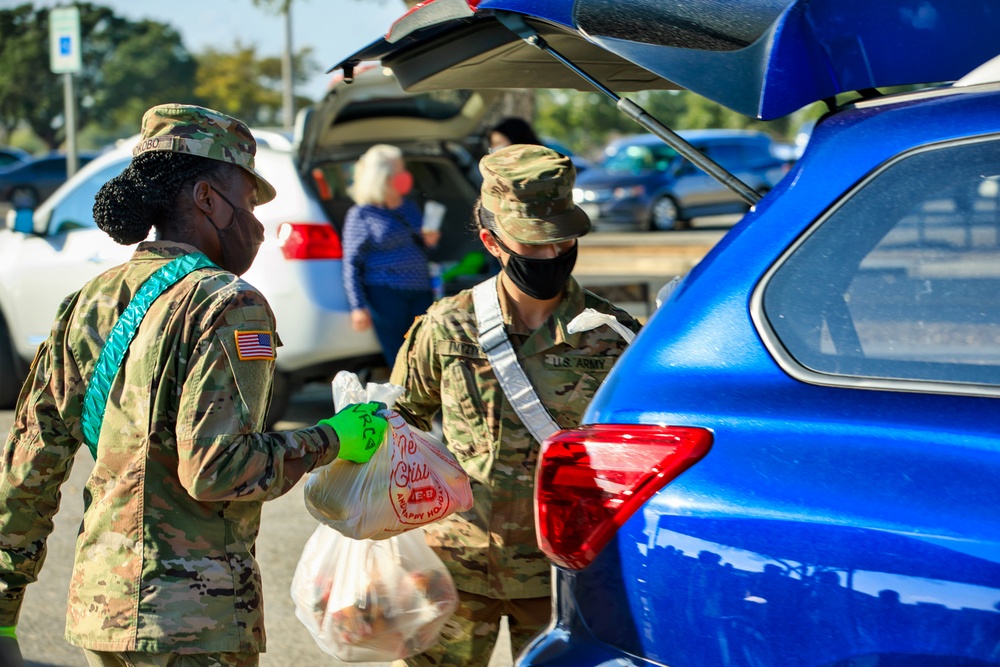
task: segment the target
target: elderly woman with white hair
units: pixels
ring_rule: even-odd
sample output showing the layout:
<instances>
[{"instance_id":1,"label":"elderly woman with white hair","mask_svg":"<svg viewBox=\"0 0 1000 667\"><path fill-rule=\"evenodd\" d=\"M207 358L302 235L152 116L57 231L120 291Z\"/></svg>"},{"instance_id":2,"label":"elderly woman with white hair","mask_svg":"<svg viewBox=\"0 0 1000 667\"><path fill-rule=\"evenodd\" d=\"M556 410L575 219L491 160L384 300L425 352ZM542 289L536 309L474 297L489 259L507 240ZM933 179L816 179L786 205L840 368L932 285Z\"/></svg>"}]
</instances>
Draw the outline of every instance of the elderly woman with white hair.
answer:
<instances>
[{"instance_id":1,"label":"elderly woman with white hair","mask_svg":"<svg viewBox=\"0 0 1000 667\"><path fill-rule=\"evenodd\" d=\"M352 312L352 327L360 332L373 326L390 369L408 329L418 315L423 314L433 301L426 247L436 245L440 232L421 232L422 213L414 202L406 198L413 186L413 175L406 170L401 150L393 145L377 144L368 149L355 166L353 196L356 203L347 213L343 234L344 256L344 282Z\"/></svg>"}]
</instances>

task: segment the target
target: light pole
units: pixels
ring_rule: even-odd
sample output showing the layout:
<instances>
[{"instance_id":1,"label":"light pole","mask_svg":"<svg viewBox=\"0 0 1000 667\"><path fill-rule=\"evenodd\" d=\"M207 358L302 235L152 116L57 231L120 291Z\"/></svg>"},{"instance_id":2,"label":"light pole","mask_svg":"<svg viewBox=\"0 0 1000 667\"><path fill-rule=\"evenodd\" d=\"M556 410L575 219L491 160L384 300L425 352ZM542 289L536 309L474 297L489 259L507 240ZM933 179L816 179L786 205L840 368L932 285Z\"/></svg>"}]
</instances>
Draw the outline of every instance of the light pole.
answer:
<instances>
[{"instance_id":1,"label":"light pole","mask_svg":"<svg viewBox=\"0 0 1000 667\"><path fill-rule=\"evenodd\" d=\"M291 0L284 0L283 9L285 28L285 41L282 59L283 103L283 126L286 131L291 131L294 121L294 87L293 83L294 75L293 68L292 43Z\"/></svg>"}]
</instances>

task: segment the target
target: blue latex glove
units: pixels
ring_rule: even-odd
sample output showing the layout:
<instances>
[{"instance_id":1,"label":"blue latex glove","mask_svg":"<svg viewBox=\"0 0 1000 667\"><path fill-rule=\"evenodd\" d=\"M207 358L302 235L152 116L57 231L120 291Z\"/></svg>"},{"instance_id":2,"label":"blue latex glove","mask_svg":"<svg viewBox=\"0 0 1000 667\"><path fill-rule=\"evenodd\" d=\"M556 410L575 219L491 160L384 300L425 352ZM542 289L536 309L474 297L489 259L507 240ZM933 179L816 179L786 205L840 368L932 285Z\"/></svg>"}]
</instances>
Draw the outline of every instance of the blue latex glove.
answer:
<instances>
[{"instance_id":1,"label":"blue latex glove","mask_svg":"<svg viewBox=\"0 0 1000 667\"><path fill-rule=\"evenodd\" d=\"M388 426L386 419L376 412L385 408L384 404L376 402L348 405L330 418L321 420L319 423L328 425L336 431L340 443L339 458L358 463L365 463L372 457L384 440Z\"/></svg>"},{"instance_id":2,"label":"blue latex glove","mask_svg":"<svg viewBox=\"0 0 1000 667\"><path fill-rule=\"evenodd\" d=\"M25 667L16 637L16 626L0 627L0 665L7 667Z\"/></svg>"}]
</instances>

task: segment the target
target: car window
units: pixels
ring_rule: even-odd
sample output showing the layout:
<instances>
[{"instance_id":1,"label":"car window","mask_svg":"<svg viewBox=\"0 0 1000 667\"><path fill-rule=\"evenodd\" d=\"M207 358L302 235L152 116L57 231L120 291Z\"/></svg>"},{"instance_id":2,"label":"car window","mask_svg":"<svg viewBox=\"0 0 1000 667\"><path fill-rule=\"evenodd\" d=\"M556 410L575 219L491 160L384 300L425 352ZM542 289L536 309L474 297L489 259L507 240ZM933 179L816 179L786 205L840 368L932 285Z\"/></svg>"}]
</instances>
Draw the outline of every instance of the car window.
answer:
<instances>
[{"instance_id":1,"label":"car window","mask_svg":"<svg viewBox=\"0 0 1000 667\"><path fill-rule=\"evenodd\" d=\"M709 144L706 155L726 169L732 171L739 170L745 165L744 148L742 144Z\"/></svg>"},{"instance_id":2,"label":"car window","mask_svg":"<svg viewBox=\"0 0 1000 667\"><path fill-rule=\"evenodd\" d=\"M120 161L115 162L96 172L89 177L77 183L76 187L61 201L53 209L49 227L49 235L54 235L75 229L94 228L93 209L95 196L105 183L123 171L130 161L126 158Z\"/></svg>"},{"instance_id":3,"label":"car window","mask_svg":"<svg viewBox=\"0 0 1000 667\"><path fill-rule=\"evenodd\" d=\"M794 361L812 371L837 376L1000 385L1000 161L996 157L1000 142L993 140L942 147L911 154L882 169L819 225L781 264L765 286L763 312L777 339Z\"/></svg>"},{"instance_id":4,"label":"car window","mask_svg":"<svg viewBox=\"0 0 1000 667\"><path fill-rule=\"evenodd\" d=\"M616 173L638 173L651 170L664 171L671 165L677 156L677 152L665 144L637 145L633 144L618 147L606 157L602 165L605 170Z\"/></svg>"},{"instance_id":5,"label":"car window","mask_svg":"<svg viewBox=\"0 0 1000 667\"><path fill-rule=\"evenodd\" d=\"M47 175L64 175L65 177L67 167L65 160L59 159L54 160L46 160L34 164L33 172L35 173Z\"/></svg>"},{"instance_id":6,"label":"car window","mask_svg":"<svg viewBox=\"0 0 1000 667\"><path fill-rule=\"evenodd\" d=\"M748 143L743 146L743 158L745 166L751 168L773 165L779 159L778 154L781 149L769 143L759 142L761 143Z\"/></svg>"}]
</instances>

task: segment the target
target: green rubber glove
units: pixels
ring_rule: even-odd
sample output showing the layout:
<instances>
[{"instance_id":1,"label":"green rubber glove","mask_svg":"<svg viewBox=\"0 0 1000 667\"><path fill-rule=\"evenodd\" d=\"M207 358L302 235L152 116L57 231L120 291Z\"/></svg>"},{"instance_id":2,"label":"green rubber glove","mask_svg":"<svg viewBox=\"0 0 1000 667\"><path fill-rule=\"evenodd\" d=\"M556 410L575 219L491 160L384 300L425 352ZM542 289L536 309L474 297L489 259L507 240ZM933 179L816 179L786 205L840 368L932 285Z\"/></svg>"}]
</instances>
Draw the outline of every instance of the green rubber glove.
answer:
<instances>
[{"instance_id":1,"label":"green rubber glove","mask_svg":"<svg viewBox=\"0 0 1000 667\"><path fill-rule=\"evenodd\" d=\"M376 402L348 405L330 418L321 420L319 423L328 425L336 431L340 444L339 458L358 463L365 463L372 457L384 440L388 425L386 419L376 412L385 408L384 404Z\"/></svg>"},{"instance_id":2,"label":"green rubber glove","mask_svg":"<svg viewBox=\"0 0 1000 667\"><path fill-rule=\"evenodd\" d=\"M24 665L22 657L16 637L16 626L5 626L0 628L0 665L7 667L23 667Z\"/></svg>"}]
</instances>

